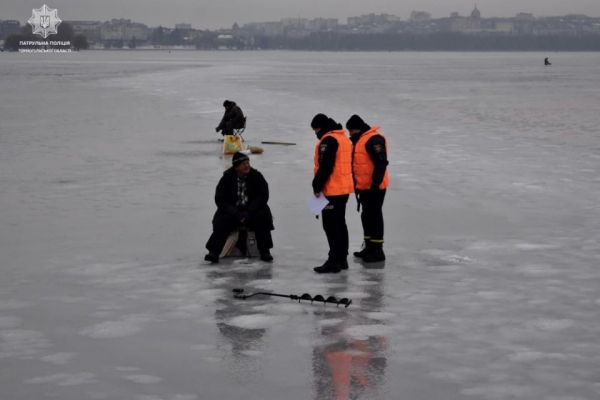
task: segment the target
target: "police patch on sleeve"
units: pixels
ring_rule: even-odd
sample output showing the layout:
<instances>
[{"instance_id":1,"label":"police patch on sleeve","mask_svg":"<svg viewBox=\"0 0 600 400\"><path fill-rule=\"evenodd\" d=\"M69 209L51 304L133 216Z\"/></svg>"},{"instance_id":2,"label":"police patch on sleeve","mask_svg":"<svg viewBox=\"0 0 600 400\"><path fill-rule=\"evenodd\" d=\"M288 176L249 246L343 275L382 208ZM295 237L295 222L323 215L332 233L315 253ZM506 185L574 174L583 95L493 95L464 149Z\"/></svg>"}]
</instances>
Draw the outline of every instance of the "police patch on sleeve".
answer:
<instances>
[{"instance_id":1,"label":"police patch on sleeve","mask_svg":"<svg viewBox=\"0 0 600 400\"><path fill-rule=\"evenodd\" d=\"M380 144L375 144L373 148L376 153L381 153L383 149L382 145Z\"/></svg>"},{"instance_id":2,"label":"police patch on sleeve","mask_svg":"<svg viewBox=\"0 0 600 400\"><path fill-rule=\"evenodd\" d=\"M323 153L325 152L327 148L327 144L324 144L320 146L320 152Z\"/></svg>"}]
</instances>

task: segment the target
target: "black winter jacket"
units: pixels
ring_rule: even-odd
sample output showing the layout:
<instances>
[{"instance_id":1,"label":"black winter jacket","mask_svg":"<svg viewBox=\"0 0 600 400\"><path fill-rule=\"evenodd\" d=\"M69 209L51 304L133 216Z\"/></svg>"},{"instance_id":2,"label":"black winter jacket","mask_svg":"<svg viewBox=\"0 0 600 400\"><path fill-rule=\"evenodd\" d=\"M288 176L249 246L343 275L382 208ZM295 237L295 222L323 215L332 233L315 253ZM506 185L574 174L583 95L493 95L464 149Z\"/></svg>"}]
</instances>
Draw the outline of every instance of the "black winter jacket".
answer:
<instances>
[{"instance_id":1,"label":"black winter jacket","mask_svg":"<svg viewBox=\"0 0 600 400\"><path fill-rule=\"evenodd\" d=\"M272 213L267 203L269 198L269 191L268 184L263 175L257 170L252 167L246 177L246 193L248 198L248 202L244 209L240 209L236 204L238 199L237 192L238 188L237 177L237 172L233 167L225 171L216 188L215 201L218 208L213 219L213 224L227 223L236 218L237 212L247 212L249 215L249 223L256 229L265 229L272 230L274 229Z\"/></svg>"},{"instance_id":2,"label":"black winter jacket","mask_svg":"<svg viewBox=\"0 0 600 400\"><path fill-rule=\"evenodd\" d=\"M240 129L244 127L244 115L241 109L235 102L231 102L231 106L226 109L223 117L218 127L219 131L225 128L225 123L231 122L233 128Z\"/></svg>"}]
</instances>

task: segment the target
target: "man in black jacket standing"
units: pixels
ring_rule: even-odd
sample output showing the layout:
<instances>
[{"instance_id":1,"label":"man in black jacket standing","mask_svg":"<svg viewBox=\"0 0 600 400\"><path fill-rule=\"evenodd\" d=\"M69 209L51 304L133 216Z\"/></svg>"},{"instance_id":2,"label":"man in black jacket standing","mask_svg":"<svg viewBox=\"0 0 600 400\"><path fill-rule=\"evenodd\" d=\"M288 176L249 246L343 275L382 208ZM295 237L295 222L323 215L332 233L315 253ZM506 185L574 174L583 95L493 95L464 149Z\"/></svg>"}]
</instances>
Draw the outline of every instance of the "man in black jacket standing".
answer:
<instances>
[{"instance_id":1,"label":"man in black jacket standing","mask_svg":"<svg viewBox=\"0 0 600 400\"><path fill-rule=\"evenodd\" d=\"M269 250L273 247L271 232L274 228L272 215L268 205L269 193L268 184L260 172L250 167L248 156L239 152L233 155L232 167L227 170L217 185L215 199L218 208L213 219L213 232L206 245L209 252L204 259L213 263L218 263L220 254L230 233L239 227L245 227L255 232L257 244L261 260L266 261L274 260Z\"/></svg>"},{"instance_id":2,"label":"man in black jacket standing","mask_svg":"<svg viewBox=\"0 0 600 400\"><path fill-rule=\"evenodd\" d=\"M228 135L232 135L234 129L240 129L244 127L245 123L245 118L243 113L240 107L233 101L225 100L222 107L225 107L225 112L223 117L219 125L215 128L216 132L222 132L222 136Z\"/></svg>"}]
</instances>

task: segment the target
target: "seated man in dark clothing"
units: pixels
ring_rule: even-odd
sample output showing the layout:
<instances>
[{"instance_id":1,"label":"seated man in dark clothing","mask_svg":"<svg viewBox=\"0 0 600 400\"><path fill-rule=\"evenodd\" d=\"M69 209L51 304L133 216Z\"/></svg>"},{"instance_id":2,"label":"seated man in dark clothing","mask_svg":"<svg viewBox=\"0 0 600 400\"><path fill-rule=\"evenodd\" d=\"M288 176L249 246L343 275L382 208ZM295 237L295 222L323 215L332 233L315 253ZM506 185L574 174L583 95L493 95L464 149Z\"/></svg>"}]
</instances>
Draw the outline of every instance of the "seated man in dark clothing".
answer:
<instances>
[{"instance_id":1,"label":"seated man in dark clothing","mask_svg":"<svg viewBox=\"0 0 600 400\"><path fill-rule=\"evenodd\" d=\"M222 104L225 108L225 112L223 117L219 125L215 128L217 132L221 132L223 136L228 135L232 135L234 129L239 129L244 128L245 122L244 114L239 106L234 102L227 100Z\"/></svg>"},{"instance_id":2,"label":"seated man in dark clothing","mask_svg":"<svg viewBox=\"0 0 600 400\"><path fill-rule=\"evenodd\" d=\"M256 240L262 261L273 261L270 250L273 246L271 232L274 228L272 215L268 205L269 193L268 184L260 172L250 167L248 156L238 152L233 156L232 167L227 170L217 185L215 199L218 208L213 219L213 232L206 245L209 252L204 259L213 263L218 263L220 254L230 233L236 229L244 227L255 232Z\"/></svg>"}]
</instances>

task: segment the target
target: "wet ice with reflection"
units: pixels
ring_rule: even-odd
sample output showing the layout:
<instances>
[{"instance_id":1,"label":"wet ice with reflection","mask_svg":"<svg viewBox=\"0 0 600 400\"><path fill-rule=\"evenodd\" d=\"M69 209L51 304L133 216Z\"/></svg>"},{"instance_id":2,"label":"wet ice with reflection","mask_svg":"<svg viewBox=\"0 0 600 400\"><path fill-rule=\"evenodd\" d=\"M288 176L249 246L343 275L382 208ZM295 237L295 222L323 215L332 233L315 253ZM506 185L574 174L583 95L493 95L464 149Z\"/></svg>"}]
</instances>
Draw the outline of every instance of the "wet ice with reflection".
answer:
<instances>
[{"instance_id":1,"label":"wet ice with reflection","mask_svg":"<svg viewBox=\"0 0 600 400\"><path fill-rule=\"evenodd\" d=\"M600 100L589 84L597 75L597 54L559 54L561 68L541 70L530 54L319 53L283 52L86 52L63 59L2 55L0 75L2 127L0 134L0 218L9 229L2 230L2 278L0 282L0 358L7 367L3 394L11 398L57 396L65 400L88 398L129 398L149 400L189 400L199 398L323 398L500 399L512 396L527 399L595 399L600 392L593 373L600 358L597 285L600 242L597 238L598 184L598 114L591 106ZM309 194L315 139L307 124L316 112L326 112L341 122L354 113L381 126L391 144L390 189L386 198L386 268L374 271L350 258L350 270L336 276L315 276L311 270L328 256L320 221L308 216L303 199ZM267 265L255 259L222 262L217 266L202 264L203 244L210 232L214 187L226 164L213 131L224 93L233 93L253 121L244 137L253 145L264 139L297 141L296 147L269 146L251 161L269 180L275 223L274 263ZM273 298L235 300L230 291L235 287L301 295L346 296L354 301L350 308ZM363 238L352 198L346 213L354 248ZM139 365L136 370L118 370L120 365ZM30 93L53 93L52 101ZM366 100L355 93L378 93ZM94 103L80 101L93 93Z\"/></svg>"}]
</instances>

